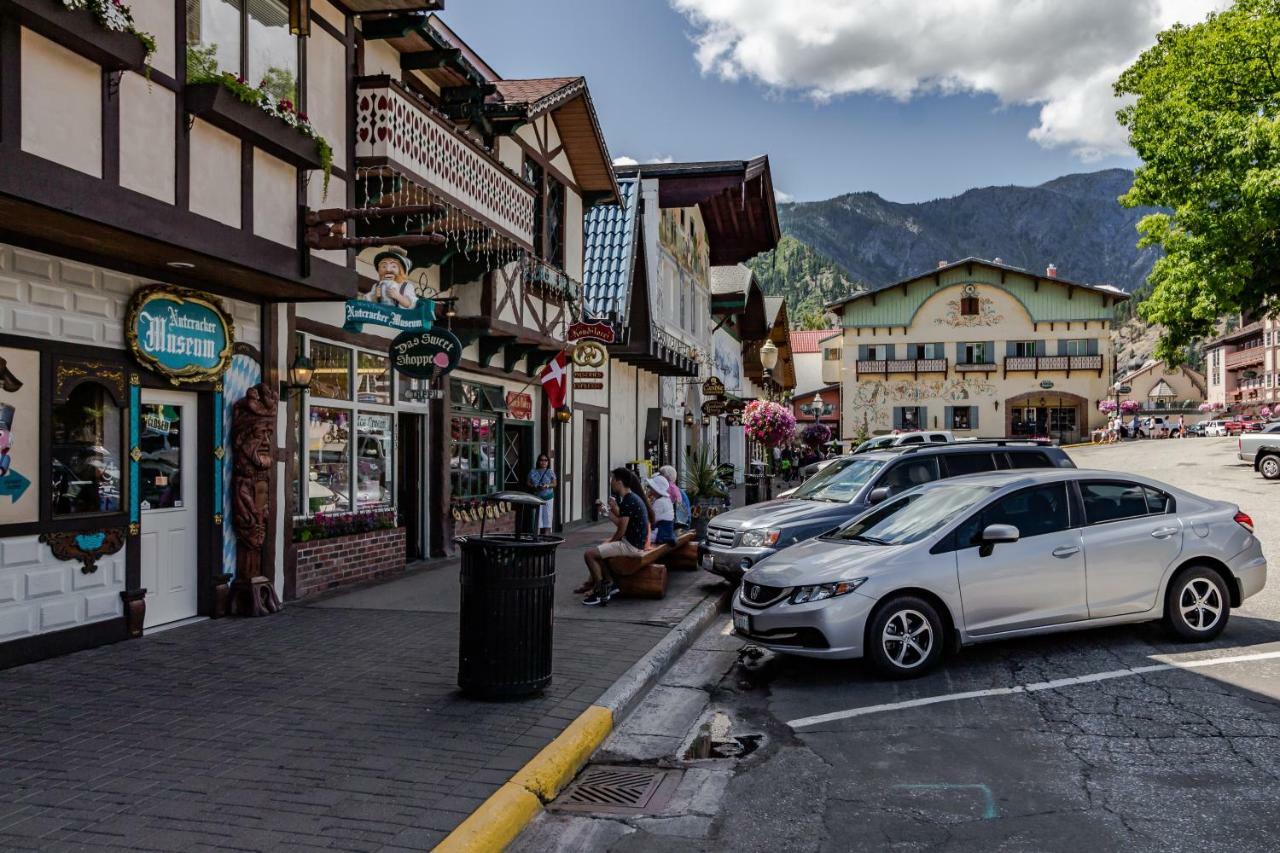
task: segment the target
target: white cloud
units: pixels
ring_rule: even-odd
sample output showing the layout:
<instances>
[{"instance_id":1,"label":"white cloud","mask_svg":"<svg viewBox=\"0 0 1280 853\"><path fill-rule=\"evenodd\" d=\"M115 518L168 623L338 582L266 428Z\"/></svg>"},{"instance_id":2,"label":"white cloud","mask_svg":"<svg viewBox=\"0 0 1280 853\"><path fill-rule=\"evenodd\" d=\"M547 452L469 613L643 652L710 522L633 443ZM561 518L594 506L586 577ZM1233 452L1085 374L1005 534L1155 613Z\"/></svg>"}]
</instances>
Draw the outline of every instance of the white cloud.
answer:
<instances>
[{"instance_id":1,"label":"white cloud","mask_svg":"<svg viewBox=\"0 0 1280 853\"><path fill-rule=\"evenodd\" d=\"M1197 23L1211 10L1229 5L1228 0L926 0L787 0L668 0L694 27L695 56L703 72L729 80L751 79L773 89L801 91L820 104L847 94L879 94L906 101L922 94L986 93L996 96L1002 104L1040 106L1039 123L1028 136L1044 147L1068 146L1084 160L1129 152L1124 132L1113 115L1122 103L1112 93L1113 80L1153 41L1156 33L1174 22Z\"/></svg>"},{"instance_id":2,"label":"white cloud","mask_svg":"<svg viewBox=\"0 0 1280 853\"><path fill-rule=\"evenodd\" d=\"M626 167L638 165L638 161L632 157L624 156L618 156L613 158L612 165L619 167Z\"/></svg>"},{"instance_id":3,"label":"white cloud","mask_svg":"<svg viewBox=\"0 0 1280 853\"><path fill-rule=\"evenodd\" d=\"M774 189L775 201L780 204L793 202L795 197L791 194L776 188Z\"/></svg>"}]
</instances>

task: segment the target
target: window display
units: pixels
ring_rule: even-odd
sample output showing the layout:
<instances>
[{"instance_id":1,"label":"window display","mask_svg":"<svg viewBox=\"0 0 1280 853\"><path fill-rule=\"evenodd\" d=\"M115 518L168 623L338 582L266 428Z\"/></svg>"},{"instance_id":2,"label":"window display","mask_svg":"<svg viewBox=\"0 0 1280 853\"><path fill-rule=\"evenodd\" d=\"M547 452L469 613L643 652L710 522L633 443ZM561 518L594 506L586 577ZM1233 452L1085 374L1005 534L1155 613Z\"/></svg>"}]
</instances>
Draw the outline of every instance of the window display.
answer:
<instances>
[{"instance_id":1,"label":"window display","mask_svg":"<svg viewBox=\"0 0 1280 853\"><path fill-rule=\"evenodd\" d=\"M307 495L308 509L310 513L347 511L351 509L350 496L350 477L351 413L347 410L322 407L311 407L308 428L308 474Z\"/></svg>"},{"instance_id":2,"label":"window display","mask_svg":"<svg viewBox=\"0 0 1280 853\"><path fill-rule=\"evenodd\" d=\"M120 461L123 457L123 413L106 389L95 383L84 383L75 388L65 402L52 406L52 463L51 490L54 516L120 512L123 505Z\"/></svg>"},{"instance_id":3,"label":"window display","mask_svg":"<svg viewBox=\"0 0 1280 853\"><path fill-rule=\"evenodd\" d=\"M320 342L314 340L310 346L310 357L314 367L313 376L310 386L310 393L317 397L339 400L351 400L351 379L350 375L352 351L348 348Z\"/></svg>"},{"instance_id":4,"label":"window display","mask_svg":"<svg viewBox=\"0 0 1280 853\"><path fill-rule=\"evenodd\" d=\"M380 415L360 413L357 418L357 508L390 507L394 505L392 452L393 432L393 417L389 413Z\"/></svg>"},{"instance_id":5,"label":"window display","mask_svg":"<svg viewBox=\"0 0 1280 853\"><path fill-rule=\"evenodd\" d=\"M490 417L466 416L455 415L452 419L451 490L454 498L483 496L495 491L497 487L497 452L496 439L497 419Z\"/></svg>"},{"instance_id":6,"label":"window display","mask_svg":"<svg viewBox=\"0 0 1280 853\"><path fill-rule=\"evenodd\" d=\"M356 402L386 405L392 405L390 359L386 356L360 351L358 355Z\"/></svg>"}]
</instances>

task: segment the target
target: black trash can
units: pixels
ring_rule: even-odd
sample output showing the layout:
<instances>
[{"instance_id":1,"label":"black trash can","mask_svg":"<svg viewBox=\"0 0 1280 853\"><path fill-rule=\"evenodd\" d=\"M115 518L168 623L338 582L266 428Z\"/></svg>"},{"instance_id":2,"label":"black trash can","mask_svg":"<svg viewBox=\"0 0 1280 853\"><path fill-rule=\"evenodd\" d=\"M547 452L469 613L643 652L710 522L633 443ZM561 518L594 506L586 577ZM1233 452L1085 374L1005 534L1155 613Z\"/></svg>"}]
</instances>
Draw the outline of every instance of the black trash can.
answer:
<instances>
[{"instance_id":1,"label":"black trash can","mask_svg":"<svg viewBox=\"0 0 1280 853\"><path fill-rule=\"evenodd\" d=\"M751 505L760 502L760 477L752 474L749 474L744 477L744 505Z\"/></svg>"},{"instance_id":2,"label":"black trash can","mask_svg":"<svg viewBox=\"0 0 1280 853\"><path fill-rule=\"evenodd\" d=\"M527 531L531 517L534 533L482 534L456 538L462 556L458 685L465 694L478 698L492 699L515 698L539 692L551 682L556 548L564 541L559 537L536 535L537 508L543 503L534 496L522 493L499 493L489 500L496 503L504 502L516 505L518 529Z\"/></svg>"}]
</instances>

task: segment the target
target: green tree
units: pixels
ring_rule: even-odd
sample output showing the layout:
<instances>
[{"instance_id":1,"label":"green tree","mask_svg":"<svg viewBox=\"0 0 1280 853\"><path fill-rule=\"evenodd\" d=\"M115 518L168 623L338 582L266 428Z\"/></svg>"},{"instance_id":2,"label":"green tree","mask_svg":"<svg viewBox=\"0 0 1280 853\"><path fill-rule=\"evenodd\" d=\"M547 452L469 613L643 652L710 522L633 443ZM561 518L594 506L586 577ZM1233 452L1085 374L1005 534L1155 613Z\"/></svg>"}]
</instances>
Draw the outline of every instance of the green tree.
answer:
<instances>
[{"instance_id":1,"label":"green tree","mask_svg":"<svg viewBox=\"0 0 1280 853\"><path fill-rule=\"evenodd\" d=\"M1233 7L1194 26L1175 26L1159 34L1156 42L1116 81L1115 94L1137 98L1117 114L1143 164L1136 172L1133 186L1120 200L1127 206L1155 205L1172 211L1147 215L1139 222L1140 246L1161 246L1165 253L1150 273L1151 294L1137 309L1144 320L1165 327L1155 355L1171 363L1194 339L1208 336L1219 316L1242 311L1271 312L1278 307L1277 273L1280 269L1280 0L1237 0Z\"/></svg>"}]
</instances>

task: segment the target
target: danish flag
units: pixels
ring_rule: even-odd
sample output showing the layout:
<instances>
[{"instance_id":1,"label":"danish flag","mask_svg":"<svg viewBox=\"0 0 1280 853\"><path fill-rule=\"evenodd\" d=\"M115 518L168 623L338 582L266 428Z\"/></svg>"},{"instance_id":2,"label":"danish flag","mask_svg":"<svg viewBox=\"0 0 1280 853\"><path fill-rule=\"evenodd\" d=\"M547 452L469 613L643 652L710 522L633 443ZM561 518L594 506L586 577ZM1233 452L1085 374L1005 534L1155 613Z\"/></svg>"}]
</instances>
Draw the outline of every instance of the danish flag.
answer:
<instances>
[{"instance_id":1,"label":"danish flag","mask_svg":"<svg viewBox=\"0 0 1280 853\"><path fill-rule=\"evenodd\" d=\"M563 406L565 402L567 382L567 360L564 353L560 352L540 371L539 378L548 400L553 409L558 409Z\"/></svg>"}]
</instances>

